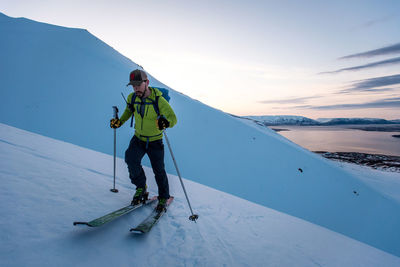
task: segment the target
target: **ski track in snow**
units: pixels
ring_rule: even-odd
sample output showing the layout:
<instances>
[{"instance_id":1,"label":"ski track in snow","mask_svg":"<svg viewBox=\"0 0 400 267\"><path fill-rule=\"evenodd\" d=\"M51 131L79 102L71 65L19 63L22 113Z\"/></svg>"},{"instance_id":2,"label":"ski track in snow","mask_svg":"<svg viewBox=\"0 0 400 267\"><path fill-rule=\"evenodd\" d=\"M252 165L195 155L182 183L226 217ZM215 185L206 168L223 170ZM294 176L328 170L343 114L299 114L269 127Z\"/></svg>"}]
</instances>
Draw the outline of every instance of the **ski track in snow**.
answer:
<instances>
[{"instance_id":1,"label":"ski track in snow","mask_svg":"<svg viewBox=\"0 0 400 267\"><path fill-rule=\"evenodd\" d=\"M100 172L93 169L87 168L81 165L72 163L64 160L57 160L53 158L50 156L46 156L41 154L37 152L37 150L30 148L29 147L20 145L0 139L0 142L13 146L18 150L22 152L25 152L33 156L41 158L62 165L66 165L73 168L82 169L95 174L98 174L109 177L113 177L112 175Z\"/></svg>"}]
</instances>

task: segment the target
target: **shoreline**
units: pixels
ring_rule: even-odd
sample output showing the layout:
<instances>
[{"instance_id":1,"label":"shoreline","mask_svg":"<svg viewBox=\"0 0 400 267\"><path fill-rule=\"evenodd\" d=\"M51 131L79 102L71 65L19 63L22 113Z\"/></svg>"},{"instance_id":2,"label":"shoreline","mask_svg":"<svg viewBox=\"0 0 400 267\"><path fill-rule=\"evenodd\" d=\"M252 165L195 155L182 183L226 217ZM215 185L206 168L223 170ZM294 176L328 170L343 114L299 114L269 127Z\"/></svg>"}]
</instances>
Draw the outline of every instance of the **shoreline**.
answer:
<instances>
[{"instance_id":1,"label":"shoreline","mask_svg":"<svg viewBox=\"0 0 400 267\"><path fill-rule=\"evenodd\" d=\"M312 152L320 155L328 159L341 162L346 162L368 167L379 170L392 172L396 172L400 173L400 157L396 156L377 154L372 154L353 152L338 152L316 151L312 151Z\"/></svg>"}]
</instances>

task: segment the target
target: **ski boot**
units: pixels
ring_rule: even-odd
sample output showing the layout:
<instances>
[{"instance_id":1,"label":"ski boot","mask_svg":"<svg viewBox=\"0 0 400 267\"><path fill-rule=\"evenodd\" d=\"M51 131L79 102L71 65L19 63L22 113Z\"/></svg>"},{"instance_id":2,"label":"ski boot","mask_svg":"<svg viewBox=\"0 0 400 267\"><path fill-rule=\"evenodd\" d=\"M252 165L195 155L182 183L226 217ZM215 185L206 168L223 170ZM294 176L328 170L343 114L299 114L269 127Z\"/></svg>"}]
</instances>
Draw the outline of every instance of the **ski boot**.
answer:
<instances>
[{"instance_id":1,"label":"ski boot","mask_svg":"<svg viewBox=\"0 0 400 267\"><path fill-rule=\"evenodd\" d=\"M159 212L166 211L166 207L167 199L165 198L159 198L159 201L157 206L156 207L156 211Z\"/></svg>"},{"instance_id":2,"label":"ski boot","mask_svg":"<svg viewBox=\"0 0 400 267\"><path fill-rule=\"evenodd\" d=\"M131 204L132 205L137 205L141 203L145 203L148 199L148 197L149 193L146 190L147 186L144 188L137 188L132 201Z\"/></svg>"}]
</instances>

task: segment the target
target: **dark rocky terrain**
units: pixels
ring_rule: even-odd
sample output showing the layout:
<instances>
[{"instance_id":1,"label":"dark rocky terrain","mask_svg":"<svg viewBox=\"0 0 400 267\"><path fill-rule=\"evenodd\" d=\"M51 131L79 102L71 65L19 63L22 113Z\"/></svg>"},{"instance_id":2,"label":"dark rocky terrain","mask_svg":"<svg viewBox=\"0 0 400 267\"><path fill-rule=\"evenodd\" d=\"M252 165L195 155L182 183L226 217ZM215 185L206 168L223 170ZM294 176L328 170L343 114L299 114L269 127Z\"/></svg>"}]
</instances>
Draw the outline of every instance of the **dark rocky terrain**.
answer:
<instances>
[{"instance_id":1,"label":"dark rocky terrain","mask_svg":"<svg viewBox=\"0 0 400 267\"><path fill-rule=\"evenodd\" d=\"M313 152L321 155L326 158L338 161L344 162L348 162L370 167L376 169L395 172L400 172L400 157L396 156L385 155L375 154L371 154L351 152L335 152L317 151Z\"/></svg>"}]
</instances>

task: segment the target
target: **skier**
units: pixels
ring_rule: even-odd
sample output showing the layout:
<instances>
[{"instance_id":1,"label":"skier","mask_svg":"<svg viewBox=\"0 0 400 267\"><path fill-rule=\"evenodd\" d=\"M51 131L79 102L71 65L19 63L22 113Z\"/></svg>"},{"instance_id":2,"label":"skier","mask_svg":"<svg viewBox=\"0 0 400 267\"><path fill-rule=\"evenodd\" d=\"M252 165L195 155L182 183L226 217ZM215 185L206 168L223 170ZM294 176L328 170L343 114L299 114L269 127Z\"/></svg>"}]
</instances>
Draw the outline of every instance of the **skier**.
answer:
<instances>
[{"instance_id":1,"label":"skier","mask_svg":"<svg viewBox=\"0 0 400 267\"><path fill-rule=\"evenodd\" d=\"M158 188L158 200L157 211L165 210L167 201L170 197L168 180L165 169L164 160L163 130L169 127L173 127L177 123L177 119L173 110L167 101L162 95L161 91L156 88L150 87L147 75L144 71L137 69L130 73L129 82L127 86L132 85L134 92L128 96L126 109L121 117L111 119L110 124L110 128L118 128L124 124L132 115L135 119L135 132L125 153L125 161L127 164L130 178L132 183L137 187L131 204L135 205L141 202L144 202L147 195L146 177L141 164L142 159L146 153L150 160Z\"/></svg>"}]
</instances>

